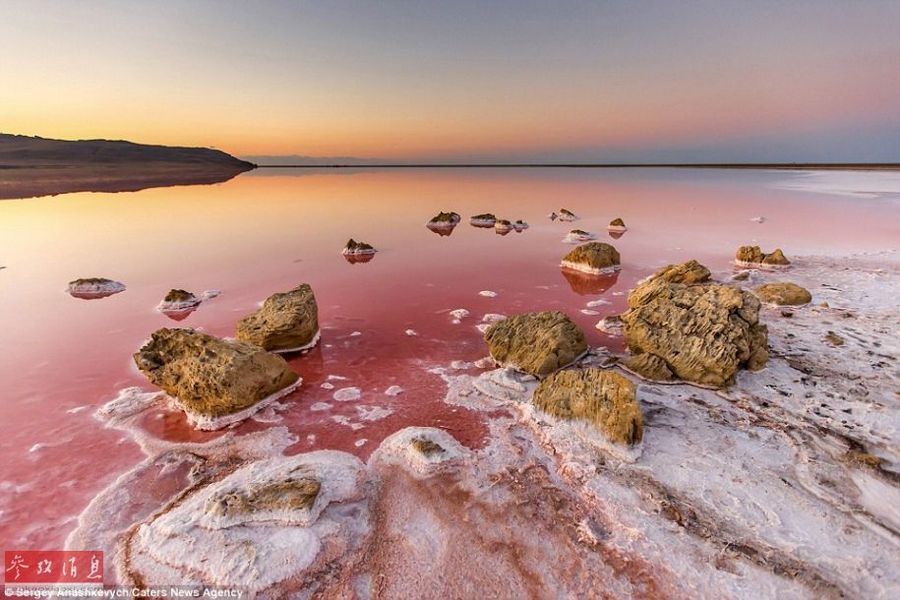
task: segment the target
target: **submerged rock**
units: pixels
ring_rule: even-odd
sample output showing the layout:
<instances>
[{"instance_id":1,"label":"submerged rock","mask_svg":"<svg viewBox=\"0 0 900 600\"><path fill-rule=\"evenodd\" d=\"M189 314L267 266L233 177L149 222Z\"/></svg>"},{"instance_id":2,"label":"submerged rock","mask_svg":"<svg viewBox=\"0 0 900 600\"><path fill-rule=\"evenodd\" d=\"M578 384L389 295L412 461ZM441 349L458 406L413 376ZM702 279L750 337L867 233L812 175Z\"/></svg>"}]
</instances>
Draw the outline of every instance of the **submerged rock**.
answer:
<instances>
[{"instance_id":1,"label":"submerged rock","mask_svg":"<svg viewBox=\"0 0 900 600\"><path fill-rule=\"evenodd\" d=\"M568 222L578 220L579 217L574 213L565 208L561 208L557 217L557 219L561 221Z\"/></svg>"},{"instance_id":2,"label":"submerged rock","mask_svg":"<svg viewBox=\"0 0 900 600\"><path fill-rule=\"evenodd\" d=\"M754 292L758 298L764 302L777 305L800 305L809 303L812 299L810 292L804 288L796 284L789 282L778 282L765 284L755 288Z\"/></svg>"},{"instance_id":3,"label":"submerged rock","mask_svg":"<svg viewBox=\"0 0 900 600\"><path fill-rule=\"evenodd\" d=\"M564 313L556 311L546 311L512 316L495 323L486 330L484 337L492 358L500 365L513 368L535 376L544 376L572 363L587 351L587 346L583 332Z\"/></svg>"},{"instance_id":4,"label":"submerged rock","mask_svg":"<svg viewBox=\"0 0 900 600\"><path fill-rule=\"evenodd\" d=\"M673 374L683 380L703 385L722 387L732 382L739 368L759 369L765 366L768 356L766 327L758 322L759 300L751 294L736 287L710 281L708 269L692 260L685 264L667 266L640 284L628 297L629 310L622 315L625 342L634 355L651 354L661 359ZM652 372L659 372L657 360L644 359L636 364L636 370L652 364Z\"/></svg>"},{"instance_id":5,"label":"submerged rock","mask_svg":"<svg viewBox=\"0 0 900 600\"><path fill-rule=\"evenodd\" d=\"M616 218L611 221L608 226L608 231L620 232L624 232L628 230L624 222L621 218Z\"/></svg>"},{"instance_id":6,"label":"submerged rock","mask_svg":"<svg viewBox=\"0 0 900 600\"><path fill-rule=\"evenodd\" d=\"M533 402L536 407L558 418L583 420L591 423L611 441L630 445L639 442L642 437L642 414L635 395L635 387L628 379L615 372L594 368L579 370L565 370L552 374L539 384L533 395Z\"/></svg>"},{"instance_id":7,"label":"submerged rock","mask_svg":"<svg viewBox=\"0 0 900 600\"><path fill-rule=\"evenodd\" d=\"M148 380L174 398L187 414L190 421L201 429L217 429L248 417L271 401L289 392L299 384L300 378L281 357L246 343L224 340L193 330L164 328L155 332L134 356L135 364Z\"/></svg>"},{"instance_id":8,"label":"submerged rock","mask_svg":"<svg viewBox=\"0 0 900 600\"><path fill-rule=\"evenodd\" d=\"M742 246L737 249L735 263L741 266L786 266L791 263L784 255L781 249L775 249L772 253L768 254L763 253L759 246Z\"/></svg>"},{"instance_id":9,"label":"submerged rock","mask_svg":"<svg viewBox=\"0 0 900 600\"><path fill-rule=\"evenodd\" d=\"M343 256L371 256L377 252L375 248L369 244L364 242L359 242L351 238L347 243L342 251Z\"/></svg>"},{"instance_id":10,"label":"submerged rock","mask_svg":"<svg viewBox=\"0 0 900 600\"><path fill-rule=\"evenodd\" d=\"M472 216L470 219L470 224L476 227L489 228L494 226L497 219L495 215L490 213L484 213Z\"/></svg>"},{"instance_id":11,"label":"submerged rock","mask_svg":"<svg viewBox=\"0 0 900 600\"><path fill-rule=\"evenodd\" d=\"M620 264L620 256L617 250L611 245L601 242L590 242L576 247L565 256L561 263L562 267L593 274L600 274L607 273L618 268Z\"/></svg>"},{"instance_id":12,"label":"submerged rock","mask_svg":"<svg viewBox=\"0 0 900 600\"><path fill-rule=\"evenodd\" d=\"M95 299L107 297L121 292L125 290L126 286L119 282L105 278L79 278L68 283L68 293L74 297L82 299Z\"/></svg>"},{"instance_id":13,"label":"submerged rock","mask_svg":"<svg viewBox=\"0 0 900 600\"><path fill-rule=\"evenodd\" d=\"M320 335L319 330L317 304L313 291L308 284L302 284L288 292L277 293L267 298L260 309L240 320L237 325L236 338L241 341L256 345L274 352L288 352L304 350L312 347L317 343Z\"/></svg>"}]
</instances>

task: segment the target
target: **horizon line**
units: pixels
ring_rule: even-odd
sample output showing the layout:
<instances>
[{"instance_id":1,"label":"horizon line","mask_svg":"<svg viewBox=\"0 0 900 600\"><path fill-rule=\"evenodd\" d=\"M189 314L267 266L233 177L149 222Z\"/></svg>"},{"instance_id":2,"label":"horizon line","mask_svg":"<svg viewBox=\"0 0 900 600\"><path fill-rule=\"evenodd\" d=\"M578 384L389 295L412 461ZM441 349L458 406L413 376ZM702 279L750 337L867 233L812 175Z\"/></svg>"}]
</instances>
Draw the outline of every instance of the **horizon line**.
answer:
<instances>
[{"instance_id":1,"label":"horizon line","mask_svg":"<svg viewBox=\"0 0 900 600\"><path fill-rule=\"evenodd\" d=\"M801 163L796 163L389 163L355 164L342 163L326 164L256 164L257 168L349 169L370 168L387 169L398 168L610 168L697 168L720 169L763 169L786 170L806 169L823 170L900 170L900 162L874 163Z\"/></svg>"}]
</instances>

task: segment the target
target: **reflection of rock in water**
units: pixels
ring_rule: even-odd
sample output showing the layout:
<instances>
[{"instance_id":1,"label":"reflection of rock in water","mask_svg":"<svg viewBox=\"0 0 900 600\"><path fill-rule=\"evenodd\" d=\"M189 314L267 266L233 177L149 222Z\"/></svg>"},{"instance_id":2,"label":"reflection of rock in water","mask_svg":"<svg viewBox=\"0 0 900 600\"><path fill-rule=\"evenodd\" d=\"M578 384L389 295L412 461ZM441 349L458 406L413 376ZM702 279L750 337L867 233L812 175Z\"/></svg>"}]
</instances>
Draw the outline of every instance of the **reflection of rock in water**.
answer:
<instances>
[{"instance_id":1,"label":"reflection of rock in water","mask_svg":"<svg viewBox=\"0 0 900 600\"><path fill-rule=\"evenodd\" d=\"M622 237L623 236L625 232L623 231L608 231L609 236L614 239L618 239Z\"/></svg>"},{"instance_id":2,"label":"reflection of rock in water","mask_svg":"<svg viewBox=\"0 0 900 600\"><path fill-rule=\"evenodd\" d=\"M343 254L343 255L347 262L351 264L368 263L374 259L375 254Z\"/></svg>"},{"instance_id":3,"label":"reflection of rock in water","mask_svg":"<svg viewBox=\"0 0 900 600\"><path fill-rule=\"evenodd\" d=\"M580 295L596 295L604 293L617 283L619 271L615 271L599 275L590 274L562 267L561 272L573 291Z\"/></svg>"},{"instance_id":4,"label":"reflection of rock in water","mask_svg":"<svg viewBox=\"0 0 900 600\"><path fill-rule=\"evenodd\" d=\"M457 224L450 225L444 224L434 224L430 223L425 226L433 232L441 236L450 236L453 232Z\"/></svg>"},{"instance_id":5,"label":"reflection of rock in water","mask_svg":"<svg viewBox=\"0 0 900 600\"><path fill-rule=\"evenodd\" d=\"M196 306L191 307L179 310L160 310L161 313L167 317L175 321L182 321L188 317L192 313L198 308Z\"/></svg>"}]
</instances>

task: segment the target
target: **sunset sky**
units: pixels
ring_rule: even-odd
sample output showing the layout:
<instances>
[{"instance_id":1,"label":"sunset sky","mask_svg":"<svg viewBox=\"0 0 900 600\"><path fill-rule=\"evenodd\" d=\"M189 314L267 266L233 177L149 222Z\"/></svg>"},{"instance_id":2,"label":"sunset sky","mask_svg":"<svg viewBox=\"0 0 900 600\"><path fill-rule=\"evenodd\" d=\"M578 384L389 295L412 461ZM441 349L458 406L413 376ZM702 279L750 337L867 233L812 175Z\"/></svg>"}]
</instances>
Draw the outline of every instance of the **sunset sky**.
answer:
<instances>
[{"instance_id":1,"label":"sunset sky","mask_svg":"<svg viewBox=\"0 0 900 600\"><path fill-rule=\"evenodd\" d=\"M113 138L161 144L215 146L238 156L286 155L380 157L392 160L499 161L900 161L900 0L858 0L542 2L509 1L381 2L78 1L0 0L0 132L63 138Z\"/></svg>"}]
</instances>

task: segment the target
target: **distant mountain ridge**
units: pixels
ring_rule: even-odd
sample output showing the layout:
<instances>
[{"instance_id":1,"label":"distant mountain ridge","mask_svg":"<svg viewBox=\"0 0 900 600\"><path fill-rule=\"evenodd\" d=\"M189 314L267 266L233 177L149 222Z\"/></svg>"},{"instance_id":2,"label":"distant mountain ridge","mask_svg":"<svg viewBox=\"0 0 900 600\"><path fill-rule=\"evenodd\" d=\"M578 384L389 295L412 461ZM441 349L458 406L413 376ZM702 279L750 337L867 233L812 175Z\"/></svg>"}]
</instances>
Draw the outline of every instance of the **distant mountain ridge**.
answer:
<instances>
[{"instance_id":1,"label":"distant mountain ridge","mask_svg":"<svg viewBox=\"0 0 900 600\"><path fill-rule=\"evenodd\" d=\"M69 141L0 133L0 199L24 198L75 192L118 192L135 191L152 187L210 184L226 181L243 172L253 169L257 166L216 149L192 147L176 147L142 144L118 140L85 140Z\"/></svg>"},{"instance_id":2,"label":"distant mountain ridge","mask_svg":"<svg viewBox=\"0 0 900 600\"><path fill-rule=\"evenodd\" d=\"M14 167L60 165L69 166L82 163L101 163L106 164L148 162L163 162L216 165L247 170L256 167L253 163L241 160L220 150L195 147L179 147L143 144L120 140L64 140L0 133L0 167Z\"/></svg>"}]
</instances>

